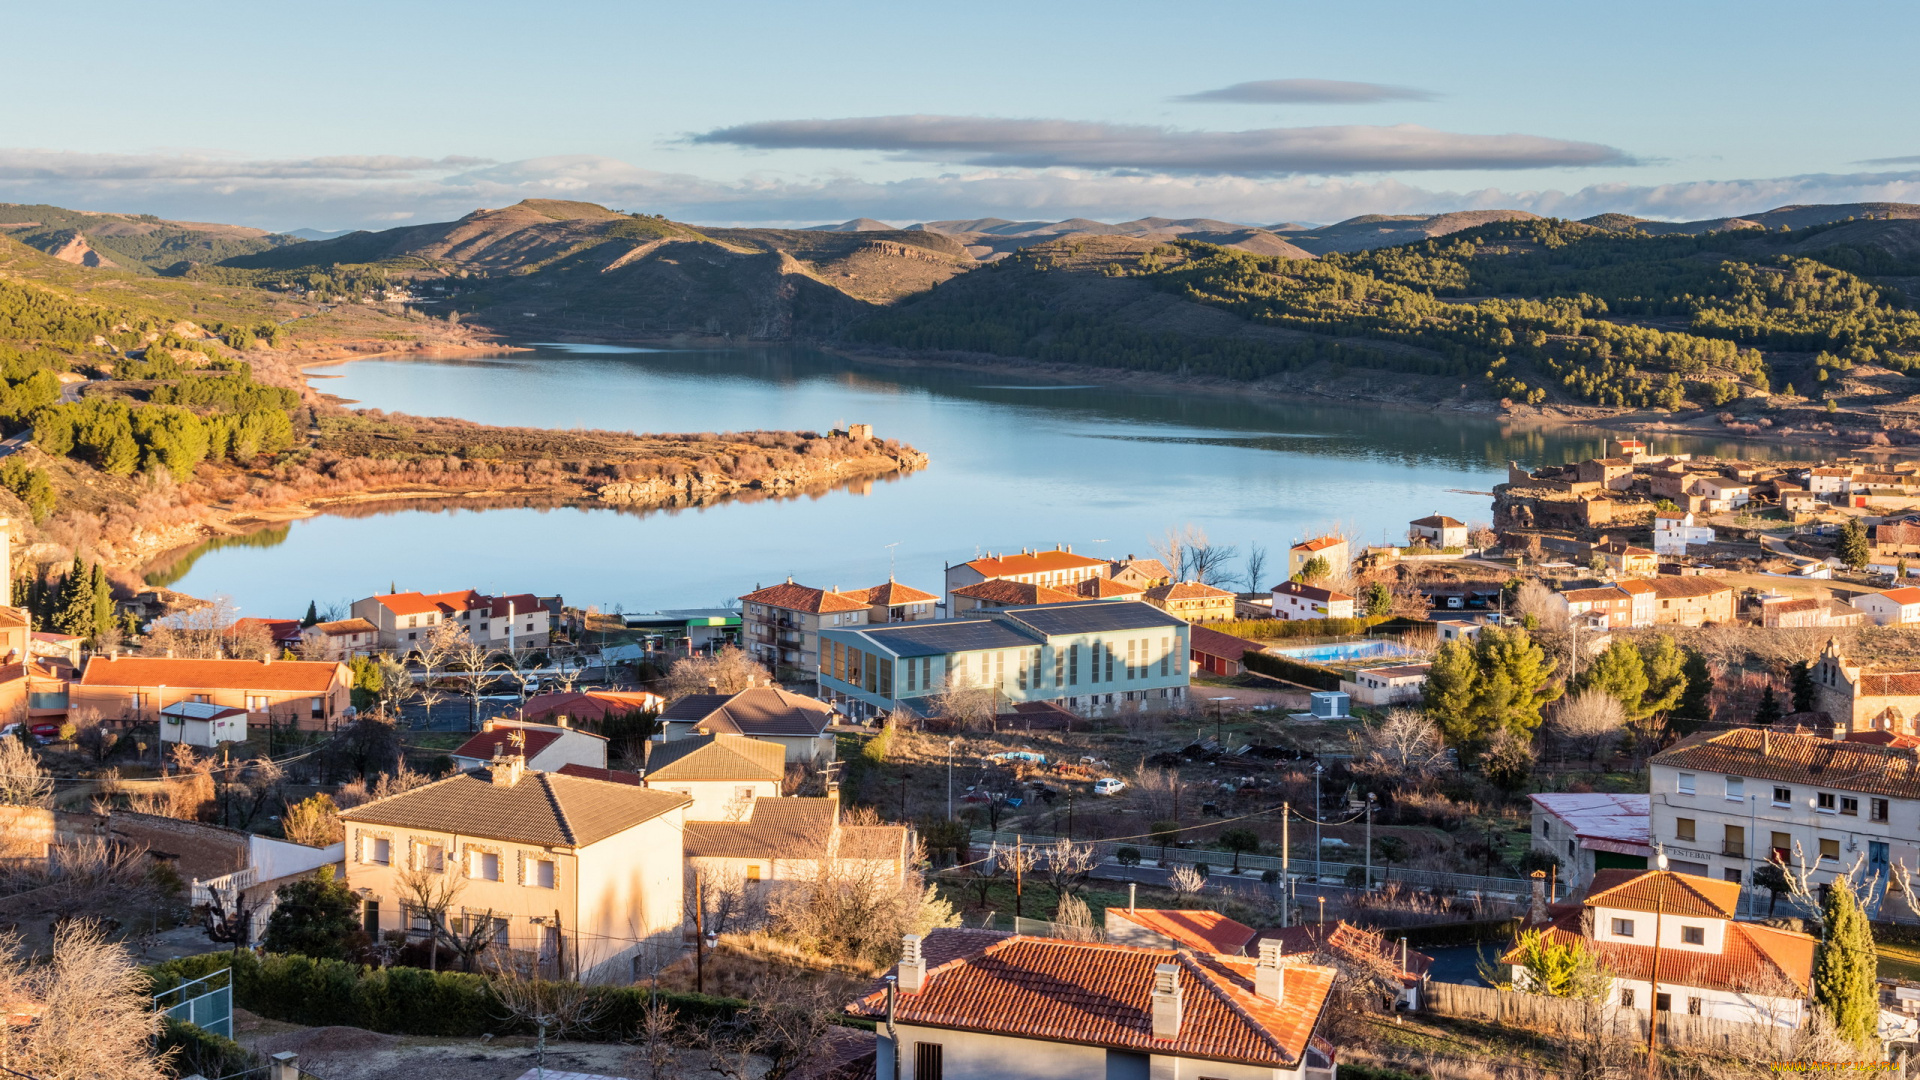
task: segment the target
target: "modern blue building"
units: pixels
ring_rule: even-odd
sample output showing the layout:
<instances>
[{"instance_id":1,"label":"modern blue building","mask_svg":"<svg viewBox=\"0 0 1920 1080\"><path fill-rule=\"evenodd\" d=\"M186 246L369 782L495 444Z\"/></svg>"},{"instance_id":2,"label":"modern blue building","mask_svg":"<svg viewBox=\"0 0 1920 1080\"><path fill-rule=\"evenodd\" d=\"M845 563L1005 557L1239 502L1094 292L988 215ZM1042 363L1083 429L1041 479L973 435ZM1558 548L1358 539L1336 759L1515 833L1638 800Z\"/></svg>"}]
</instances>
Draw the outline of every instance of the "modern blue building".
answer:
<instances>
[{"instance_id":1,"label":"modern blue building","mask_svg":"<svg viewBox=\"0 0 1920 1080\"><path fill-rule=\"evenodd\" d=\"M1188 623L1146 602L1105 600L1026 606L979 612L975 617L903 624L821 629L819 695L856 717L887 713L901 707L925 716L933 711L930 699L951 688L994 688L1005 708L1020 702L1045 701L1092 716L1128 710L1158 710L1185 700L1189 683Z\"/></svg>"}]
</instances>

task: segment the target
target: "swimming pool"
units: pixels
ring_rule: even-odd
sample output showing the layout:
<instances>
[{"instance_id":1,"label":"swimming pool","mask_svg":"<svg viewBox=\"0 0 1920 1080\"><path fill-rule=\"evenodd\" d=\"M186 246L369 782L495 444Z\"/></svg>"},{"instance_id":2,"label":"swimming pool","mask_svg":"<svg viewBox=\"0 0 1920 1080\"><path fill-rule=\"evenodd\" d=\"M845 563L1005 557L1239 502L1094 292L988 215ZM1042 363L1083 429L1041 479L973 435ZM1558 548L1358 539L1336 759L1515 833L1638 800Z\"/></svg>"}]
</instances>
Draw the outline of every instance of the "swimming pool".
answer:
<instances>
[{"instance_id":1,"label":"swimming pool","mask_svg":"<svg viewBox=\"0 0 1920 1080\"><path fill-rule=\"evenodd\" d=\"M1273 650L1278 654L1301 662L1319 664L1345 664L1374 659L1389 659L1415 655L1415 651L1390 640L1368 640Z\"/></svg>"}]
</instances>

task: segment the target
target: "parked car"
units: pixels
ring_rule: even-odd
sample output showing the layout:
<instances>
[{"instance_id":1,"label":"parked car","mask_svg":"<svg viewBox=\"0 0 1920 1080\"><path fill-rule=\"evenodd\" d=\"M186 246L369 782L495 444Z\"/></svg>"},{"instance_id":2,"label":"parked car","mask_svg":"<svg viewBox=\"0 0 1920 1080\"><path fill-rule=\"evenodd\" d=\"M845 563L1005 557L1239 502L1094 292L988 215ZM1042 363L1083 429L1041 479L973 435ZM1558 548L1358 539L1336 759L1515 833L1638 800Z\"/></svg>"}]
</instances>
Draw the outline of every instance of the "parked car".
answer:
<instances>
[{"instance_id":1,"label":"parked car","mask_svg":"<svg viewBox=\"0 0 1920 1080\"><path fill-rule=\"evenodd\" d=\"M1117 794L1126 786L1125 782L1116 778L1108 777L1094 781L1093 792L1098 795L1112 795Z\"/></svg>"}]
</instances>

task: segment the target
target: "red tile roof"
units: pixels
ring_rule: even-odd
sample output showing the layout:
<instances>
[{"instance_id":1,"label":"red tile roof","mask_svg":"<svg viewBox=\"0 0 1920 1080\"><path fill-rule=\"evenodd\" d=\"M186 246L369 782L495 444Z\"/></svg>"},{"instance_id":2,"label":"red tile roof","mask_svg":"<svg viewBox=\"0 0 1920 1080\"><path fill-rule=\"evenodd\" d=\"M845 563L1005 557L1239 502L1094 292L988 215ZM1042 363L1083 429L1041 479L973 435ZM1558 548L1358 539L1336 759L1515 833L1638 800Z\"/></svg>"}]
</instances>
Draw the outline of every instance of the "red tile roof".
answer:
<instances>
[{"instance_id":1,"label":"red tile roof","mask_svg":"<svg viewBox=\"0 0 1920 1080\"><path fill-rule=\"evenodd\" d=\"M1730 919L1736 915L1741 886L1737 883L1668 871L1628 869L1602 869L1595 872L1584 901L1587 906L1601 906L1649 912L1660 910L1675 915Z\"/></svg>"},{"instance_id":2,"label":"red tile roof","mask_svg":"<svg viewBox=\"0 0 1920 1080\"><path fill-rule=\"evenodd\" d=\"M350 618L350 619L318 623L312 629L328 636L342 636L354 634L369 634L378 632L377 627L370 621L360 618Z\"/></svg>"},{"instance_id":3,"label":"red tile roof","mask_svg":"<svg viewBox=\"0 0 1920 1080\"><path fill-rule=\"evenodd\" d=\"M603 720L608 717L662 709L665 698L650 692L582 691L541 694L528 699L521 709L522 720L537 720L564 715L570 719Z\"/></svg>"},{"instance_id":4,"label":"red tile roof","mask_svg":"<svg viewBox=\"0 0 1920 1080\"><path fill-rule=\"evenodd\" d=\"M1857 693L1861 696L1920 696L1920 672L1883 672L1879 673L1864 673L1860 676Z\"/></svg>"},{"instance_id":5,"label":"red tile roof","mask_svg":"<svg viewBox=\"0 0 1920 1080\"><path fill-rule=\"evenodd\" d=\"M1273 587L1271 592L1302 597L1306 599L1322 602L1352 601L1354 597L1332 590L1324 589L1295 582L1287 581Z\"/></svg>"},{"instance_id":6,"label":"red tile roof","mask_svg":"<svg viewBox=\"0 0 1920 1080\"><path fill-rule=\"evenodd\" d=\"M1293 545L1291 550L1316 552L1347 543L1343 537L1335 536L1322 536Z\"/></svg>"},{"instance_id":7,"label":"red tile roof","mask_svg":"<svg viewBox=\"0 0 1920 1080\"><path fill-rule=\"evenodd\" d=\"M632 772L592 767L573 763L562 765L556 772L569 776L639 786L643 785L639 774Z\"/></svg>"},{"instance_id":8,"label":"red tile roof","mask_svg":"<svg viewBox=\"0 0 1920 1080\"><path fill-rule=\"evenodd\" d=\"M503 753L512 753L511 736L518 731L524 735L523 755L530 760L560 738L560 732L536 727L523 728L503 725L474 735L451 752L452 756L487 761L494 757L496 749Z\"/></svg>"},{"instance_id":9,"label":"red tile roof","mask_svg":"<svg viewBox=\"0 0 1920 1080\"><path fill-rule=\"evenodd\" d=\"M1172 571L1160 560L1156 558L1139 559L1131 556L1125 559L1109 562L1109 574L1115 574L1130 571L1152 580L1167 579L1172 577Z\"/></svg>"},{"instance_id":10,"label":"red tile roof","mask_svg":"<svg viewBox=\"0 0 1920 1080\"><path fill-rule=\"evenodd\" d=\"M1268 939L1281 941L1284 955L1311 955L1321 951L1323 944L1328 952L1353 954L1366 959L1368 953L1385 958L1398 970L1400 965L1400 950L1397 942L1389 941L1383 934L1351 925L1343 919L1330 927L1314 924L1258 931L1254 944L1248 946L1249 952L1257 952L1257 944ZM1408 985L1414 985L1431 968L1433 957L1410 948L1406 954L1406 966L1399 974Z\"/></svg>"},{"instance_id":11,"label":"red tile roof","mask_svg":"<svg viewBox=\"0 0 1920 1080\"><path fill-rule=\"evenodd\" d=\"M451 614L472 610L485 610L490 617L505 617L511 605L515 615L545 609L534 594L517 594L506 596L491 596L468 589L432 594L408 592L377 596L372 599L397 615L414 615L431 612Z\"/></svg>"},{"instance_id":12,"label":"red tile roof","mask_svg":"<svg viewBox=\"0 0 1920 1080\"><path fill-rule=\"evenodd\" d=\"M1431 528L1465 528L1464 523L1444 515L1434 515L1410 521L1409 525Z\"/></svg>"},{"instance_id":13,"label":"red tile roof","mask_svg":"<svg viewBox=\"0 0 1920 1080\"><path fill-rule=\"evenodd\" d=\"M787 610L811 614L847 612L867 608L869 604L864 596L856 596L799 585L789 580L784 583L750 592L741 598L745 602L756 603Z\"/></svg>"},{"instance_id":14,"label":"red tile roof","mask_svg":"<svg viewBox=\"0 0 1920 1080\"><path fill-rule=\"evenodd\" d=\"M764 737L779 736L819 736L835 717L831 706L817 699L790 693L776 687L756 687L732 695L714 694L690 695L674 703L660 715L660 720L685 724L712 732Z\"/></svg>"},{"instance_id":15,"label":"red tile roof","mask_svg":"<svg viewBox=\"0 0 1920 1080\"><path fill-rule=\"evenodd\" d=\"M1083 598L1077 593L1034 584L1003 579L996 579L955 589L952 595L1001 606L1019 606L1071 602Z\"/></svg>"},{"instance_id":16,"label":"red tile roof","mask_svg":"<svg viewBox=\"0 0 1920 1080\"><path fill-rule=\"evenodd\" d=\"M1284 998L1276 1003L1255 994L1252 960L1126 946L1013 936L929 967L920 993L896 995L896 1019L909 1024L1292 1070L1303 1061L1333 983L1333 969L1302 965L1286 966ZM1150 995L1157 965L1175 965L1182 996L1181 1024L1176 1038L1160 1039L1153 1036ZM874 1018L885 1013L885 993L877 990L849 1005L849 1012ZM929 959L947 950L939 939L955 931L933 930L922 950Z\"/></svg>"},{"instance_id":17,"label":"red tile roof","mask_svg":"<svg viewBox=\"0 0 1920 1080\"><path fill-rule=\"evenodd\" d=\"M976 559L962 564L987 577L1004 577L1106 566L1106 561L1076 554L1063 550L1052 550Z\"/></svg>"},{"instance_id":18,"label":"red tile roof","mask_svg":"<svg viewBox=\"0 0 1920 1080\"><path fill-rule=\"evenodd\" d=\"M337 683L346 681L345 666L334 662L229 660L150 657L126 657L115 659L95 655L87 663L82 686L147 687L165 686L171 689L222 689L293 693L324 694Z\"/></svg>"},{"instance_id":19,"label":"red tile roof","mask_svg":"<svg viewBox=\"0 0 1920 1080\"><path fill-rule=\"evenodd\" d=\"M1768 994L1768 983L1778 984L1778 996L1795 997L1808 992L1816 942L1812 937L1748 923L1729 921L1721 953L1669 947L1659 949L1659 982L1664 986L1680 986L1744 993ZM1550 939L1562 942L1581 941L1615 979L1650 981L1655 951L1654 947L1583 938L1580 932L1582 912L1577 909L1557 917L1544 933ZM1514 962L1514 953L1509 953L1502 962Z\"/></svg>"},{"instance_id":20,"label":"red tile roof","mask_svg":"<svg viewBox=\"0 0 1920 1080\"><path fill-rule=\"evenodd\" d=\"M1877 594L1899 605L1920 604L1920 587L1909 586L1885 591Z\"/></svg>"},{"instance_id":21,"label":"red tile roof","mask_svg":"<svg viewBox=\"0 0 1920 1080\"><path fill-rule=\"evenodd\" d=\"M1193 626L1189 632L1190 650L1231 660L1238 661L1248 652L1258 652L1263 650L1259 644L1206 628L1202 626Z\"/></svg>"},{"instance_id":22,"label":"red tile roof","mask_svg":"<svg viewBox=\"0 0 1920 1080\"><path fill-rule=\"evenodd\" d=\"M1920 762L1907 750L1850 741L1835 741L1808 735L1764 732L1753 728L1737 728L1728 731L1690 736L1650 759L1650 763L1669 767L1907 798L1920 797Z\"/></svg>"},{"instance_id":23,"label":"red tile roof","mask_svg":"<svg viewBox=\"0 0 1920 1080\"><path fill-rule=\"evenodd\" d=\"M1115 917L1123 918L1147 930L1167 938L1180 945L1210 953L1234 956L1240 955L1257 934L1254 929L1214 911L1202 909L1133 909L1109 908L1109 912Z\"/></svg>"},{"instance_id":24,"label":"red tile roof","mask_svg":"<svg viewBox=\"0 0 1920 1080\"><path fill-rule=\"evenodd\" d=\"M281 644L298 639L301 635L302 625L297 619L241 618L234 621L224 633L229 636L256 627L265 629L274 643Z\"/></svg>"},{"instance_id":25,"label":"red tile roof","mask_svg":"<svg viewBox=\"0 0 1920 1080\"><path fill-rule=\"evenodd\" d=\"M584 847L692 803L689 796L555 772L527 772L512 786L493 784L490 770L476 769L340 812L343 821L460 834L506 841L558 846Z\"/></svg>"},{"instance_id":26,"label":"red tile roof","mask_svg":"<svg viewBox=\"0 0 1920 1080\"><path fill-rule=\"evenodd\" d=\"M1732 591L1731 586L1696 576L1681 577L1673 576L1661 576L1649 582L1657 596L1663 599L1690 598L1703 597Z\"/></svg>"},{"instance_id":27,"label":"red tile roof","mask_svg":"<svg viewBox=\"0 0 1920 1080\"><path fill-rule=\"evenodd\" d=\"M1137 597L1145 591L1142 587L1127 584L1108 577L1095 576L1077 583L1076 591L1080 597L1087 598L1102 599L1112 597Z\"/></svg>"},{"instance_id":28,"label":"red tile roof","mask_svg":"<svg viewBox=\"0 0 1920 1080\"><path fill-rule=\"evenodd\" d=\"M1151 588L1145 591L1145 598L1151 601L1186 600L1203 600L1235 597L1235 593L1197 582L1188 581L1172 583Z\"/></svg>"},{"instance_id":29,"label":"red tile roof","mask_svg":"<svg viewBox=\"0 0 1920 1080\"><path fill-rule=\"evenodd\" d=\"M891 605L932 602L940 598L936 595L890 580L887 583L864 590L863 597L869 605Z\"/></svg>"}]
</instances>

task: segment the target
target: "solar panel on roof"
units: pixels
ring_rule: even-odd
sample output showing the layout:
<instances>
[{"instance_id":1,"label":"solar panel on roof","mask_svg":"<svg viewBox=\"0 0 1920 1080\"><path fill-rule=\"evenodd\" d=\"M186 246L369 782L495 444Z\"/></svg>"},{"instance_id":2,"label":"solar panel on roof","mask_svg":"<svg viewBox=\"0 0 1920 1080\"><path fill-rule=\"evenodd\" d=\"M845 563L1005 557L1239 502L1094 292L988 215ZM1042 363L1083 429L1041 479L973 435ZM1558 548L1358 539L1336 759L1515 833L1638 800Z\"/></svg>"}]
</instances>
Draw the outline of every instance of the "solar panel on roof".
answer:
<instances>
[{"instance_id":1,"label":"solar panel on roof","mask_svg":"<svg viewBox=\"0 0 1920 1080\"><path fill-rule=\"evenodd\" d=\"M1144 602L1094 601L1077 604L1062 604L1004 609L1003 614L1049 636L1135 630L1150 628L1184 625L1184 621Z\"/></svg>"},{"instance_id":2,"label":"solar panel on roof","mask_svg":"<svg viewBox=\"0 0 1920 1080\"><path fill-rule=\"evenodd\" d=\"M1033 637L1003 622L985 619L970 619L908 624L858 631L858 636L884 648L897 656L926 656L988 649L1033 647L1039 643Z\"/></svg>"}]
</instances>

